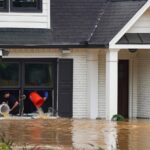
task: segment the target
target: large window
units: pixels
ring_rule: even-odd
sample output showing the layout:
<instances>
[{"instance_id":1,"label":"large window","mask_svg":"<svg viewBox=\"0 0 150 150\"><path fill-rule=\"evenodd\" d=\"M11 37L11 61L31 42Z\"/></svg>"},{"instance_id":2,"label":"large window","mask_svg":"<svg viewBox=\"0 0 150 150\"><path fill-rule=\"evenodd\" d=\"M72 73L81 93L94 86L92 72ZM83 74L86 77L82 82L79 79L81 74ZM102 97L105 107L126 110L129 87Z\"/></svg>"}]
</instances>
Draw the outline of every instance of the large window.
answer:
<instances>
[{"instance_id":1,"label":"large window","mask_svg":"<svg viewBox=\"0 0 150 150\"><path fill-rule=\"evenodd\" d=\"M18 12L41 12L42 10L42 0L0 0L0 9L1 13L3 11Z\"/></svg>"}]
</instances>

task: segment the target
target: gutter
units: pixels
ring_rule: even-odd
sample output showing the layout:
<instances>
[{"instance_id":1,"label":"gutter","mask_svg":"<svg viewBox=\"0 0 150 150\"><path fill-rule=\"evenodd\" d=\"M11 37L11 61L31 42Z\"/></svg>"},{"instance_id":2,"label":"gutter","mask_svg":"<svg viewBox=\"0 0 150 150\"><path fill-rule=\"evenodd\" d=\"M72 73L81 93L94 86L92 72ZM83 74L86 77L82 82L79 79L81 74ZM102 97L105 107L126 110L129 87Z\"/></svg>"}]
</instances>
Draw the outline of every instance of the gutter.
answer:
<instances>
[{"instance_id":1,"label":"gutter","mask_svg":"<svg viewBox=\"0 0 150 150\"><path fill-rule=\"evenodd\" d=\"M100 44L81 44L75 45L77 44L73 45L75 44L71 45L67 44L69 45L62 45L64 44L56 45L58 44L54 45L36 45L32 44L34 45L0 45L0 48L108 48L109 46L110 45ZM2 55L2 51L0 51L0 57Z\"/></svg>"}]
</instances>

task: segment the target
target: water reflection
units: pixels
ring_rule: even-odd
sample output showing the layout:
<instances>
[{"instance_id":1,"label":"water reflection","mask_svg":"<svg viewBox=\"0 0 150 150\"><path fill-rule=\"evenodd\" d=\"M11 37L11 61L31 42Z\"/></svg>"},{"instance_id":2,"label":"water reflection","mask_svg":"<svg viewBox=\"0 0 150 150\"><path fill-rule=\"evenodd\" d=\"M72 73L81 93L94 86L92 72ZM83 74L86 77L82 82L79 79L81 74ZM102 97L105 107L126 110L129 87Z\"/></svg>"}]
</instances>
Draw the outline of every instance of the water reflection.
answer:
<instances>
[{"instance_id":1,"label":"water reflection","mask_svg":"<svg viewBox=\"0 0 150 150\"><path fill-rule=\"evenodd\" d=\"M61 149L68 150L73 148L80 149L90 150L94 150L100 147L107 150L117 149L122 150L150 150L150 121L148 120L135 120L127 122L118 122L120 123L97 120L82 120L60 119L34 119L32 120L1 120L0 127L0 131L5 132L7 137L13 140L16 144L21 145L25 143L29 145L36 145L40 146L42 150L51 149Z\"/></svg>"}]
</instances>

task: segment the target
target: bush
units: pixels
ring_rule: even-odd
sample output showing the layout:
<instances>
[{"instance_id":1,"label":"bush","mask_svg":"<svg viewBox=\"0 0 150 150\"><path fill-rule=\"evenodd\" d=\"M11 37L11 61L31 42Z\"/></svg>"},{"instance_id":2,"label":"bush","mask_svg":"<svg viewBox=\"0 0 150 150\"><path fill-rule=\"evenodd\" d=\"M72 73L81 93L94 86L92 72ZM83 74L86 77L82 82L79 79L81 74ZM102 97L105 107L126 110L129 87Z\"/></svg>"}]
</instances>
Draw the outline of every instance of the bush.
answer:
<instances>
[{"instance_id":1,"label":"bush","mask_svg":"<svg viewBox=\"0 0 150 150\"><path fill-rule=\"evenodd\" d=\"M0 150L12 150L14 149L12 148L16 146L12 140L8 140L5 134L6 133L1 133L0 138ZM28 146L26 144L24 145L23 146L22 150L39 150L39 148L38 147L34 147L30 149L26 147Z\"/></svg>"},{"instance_id":2,"label":"bush","mask_svg":"<svg viewBox=\"0 0 150 150\"><path fill-rule=\"evenodd\" d=\"M122 115L118 114L117 114L113 116L111 120L114 121L124 121L125 119Z\"/></svg>"}]
</instances>

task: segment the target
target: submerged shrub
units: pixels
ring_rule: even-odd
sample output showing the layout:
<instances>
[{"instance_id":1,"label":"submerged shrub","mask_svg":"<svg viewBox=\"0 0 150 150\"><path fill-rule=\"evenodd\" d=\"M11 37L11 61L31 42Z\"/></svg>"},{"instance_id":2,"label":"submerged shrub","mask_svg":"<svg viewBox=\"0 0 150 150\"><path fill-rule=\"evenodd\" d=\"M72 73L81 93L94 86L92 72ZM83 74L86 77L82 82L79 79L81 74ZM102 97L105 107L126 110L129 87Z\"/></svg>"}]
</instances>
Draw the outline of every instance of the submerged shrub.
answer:
<instances>
[{"instance_id":1,"label":"submerged shrub","mask_svg":"<svg viewBox=\"0 0 150 150\"><path fill-rule=\"evenodd\" d=\"M0 136L0 150L12 150L13 141L11 140L7 140L5 133L2 133Z\"/></svg>"},{"instance_id":2,"label":"submerged shrub","mask_svg":"<svg viewBox=\"0 0 150 150\"><path fill-rule=\"evenodd\" d=\"M124 121L125 119L122 115L118 114L117 114L113 116L111 120L114 121Z\"/></svg>"},{"instance_id":3,"label":"submerged shrub","mask_svg":"<svg viewBox=\"0 0 150 150\"><path fill-rule=\"evenodd\" d=\"M8 139L5 134L6 133L1 133L0 138L0 150L14 150L12 149L16 146L13 141ZM35 147L29 149L25 143L22 147L22 150L39 150L39 148L35 146Z\"/></svg>"}]
</instances>

